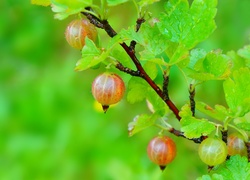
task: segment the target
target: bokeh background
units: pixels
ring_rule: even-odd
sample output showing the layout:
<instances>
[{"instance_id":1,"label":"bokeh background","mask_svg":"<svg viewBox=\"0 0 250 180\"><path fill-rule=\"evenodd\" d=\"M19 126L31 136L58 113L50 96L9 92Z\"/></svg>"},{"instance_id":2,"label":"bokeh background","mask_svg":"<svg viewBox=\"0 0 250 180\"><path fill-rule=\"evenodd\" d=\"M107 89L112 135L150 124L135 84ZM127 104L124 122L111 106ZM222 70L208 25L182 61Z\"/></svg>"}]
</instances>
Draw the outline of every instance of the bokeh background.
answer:
<instances>
[{"instance_id":1,"label":"bokeh background","mask_svg":"<svg viewBox=\"0 0 250 180\"><path fill-rule=\"evenodd\" d=\"M207 172L207 166L200 161L197 154L197 145L184 139L175 137L170 134L166 133L175 140L178 150L177 158L163 172L155 165L149 161L146 152L146 148L150 139L157 135L159 129L152 127L130 138L127 132L127 125L136 115L149 112L144 102L131 105L124 100L104 114L100 110L100 106L94 102L91 92L91 82L103 69L74 72L75 62L80 58L80 52L70 47L64 37L65 28L70 21L77 17L71 17L63 21L55 20L50 7L42 7L31 5L29 1L4 0L0 2L1 9L0 14L0 179L7 180L31 179L42 180L76 180L80 179L115 180L140 179L145 180L158 179L181 180L191 180ZM250 31L250 0L228 0L226 1L219 1L216 19L217 29L207 40L198 46L208 50L220 48L225 52L238 49L249 43ZM135 20L135 10L131 4L126 4L118 7L110 12L110 22L116 30L132 25ZM217 103L225 104L223 96L221 83L210 81L199 87L196 98L203 100L212 106ZM173 76L176 80L171 84L170 91L172 99L176 102L179 108L189 99L186 87L182 85L183 80L178 71L173 70ZM158 13L163 1L153 6L152 13ZM100 31L102 42L107 38L104 33ZM130 76L120 73L126 82Z\"/></svg>"}]
</instances>

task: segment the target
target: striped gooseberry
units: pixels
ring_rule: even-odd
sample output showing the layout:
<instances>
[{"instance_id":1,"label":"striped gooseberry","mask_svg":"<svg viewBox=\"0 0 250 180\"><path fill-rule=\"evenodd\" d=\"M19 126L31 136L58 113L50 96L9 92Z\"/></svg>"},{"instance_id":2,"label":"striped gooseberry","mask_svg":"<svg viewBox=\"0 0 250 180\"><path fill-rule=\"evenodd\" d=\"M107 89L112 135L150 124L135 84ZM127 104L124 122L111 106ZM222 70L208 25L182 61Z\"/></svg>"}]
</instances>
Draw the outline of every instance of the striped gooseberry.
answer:
<instances>
[{"instance_id":1,"label":"striped gooseberry","mask_svg":"<svg viewBox=\"0 0 250 180\"><path fill-rule=\"evenodd\" d=\"M102 105L104 112L105 112L108 110L109 106L118 102L121 100L124 94L125 90L125 85L122 79L118 75L113 73L109 73L105 72L106 73L101 74L95 78L95 79L92 84L92 93L95 99Z\"/></svg>"},{"instance_id":2,"label":"striped gooseberry","mask_svg":"<svg viewBox=\"0 0 250 180\"><path fill-rule=\"evenodd\" d=\"M81 49L84 47L85 43L85 38L87 37L93 41L96 41L97 37L97 31L94 25L89 22L88 20L84 19L77 19L79 20L74 20L71 22L69 24L66 29L65 34L66 39L70 46L77 49Z\"/></svg>"},{"instance_id":3,"label":"striped gooseberry","mask_svg":"<svg viewBox=\"0 0 250 180\"><path fill-rule=\"evenodd\" d=\"M199 146L198 153L201 160L206 164L210 166L213 166L218 165L222 163L226 160L227 156L227 146L225 142L220 139L216 137L209 137L204 140L203 140Z\"/></svg>"},{"instance_id":4,"label":"striped gooseberry","mask_svg":"<svg viewBox=\"0 0 250 180\"><path fill-rule=\"evenodd\" d=\"M166 136L156 136L158 137L154 137L149 143L147 147L147 153L150 160L154 163L160 166L161 169L164 170L167 164L171 163L174 159L176 155L176 146L174 141L170 138Z\"/></svg>"},{"instance_id":5,"label":"striped gooseberry","mask_svg":"<svg viewBox=\"0 0 250 180\"><path fill-rule=\"evenodd\" d=\"M228 154L231 156L234 155L238 154L242 156L247 156L247 149L244 141L240 135L236 134L230 134L227 139Z\"/></svg>"}]
</instances>

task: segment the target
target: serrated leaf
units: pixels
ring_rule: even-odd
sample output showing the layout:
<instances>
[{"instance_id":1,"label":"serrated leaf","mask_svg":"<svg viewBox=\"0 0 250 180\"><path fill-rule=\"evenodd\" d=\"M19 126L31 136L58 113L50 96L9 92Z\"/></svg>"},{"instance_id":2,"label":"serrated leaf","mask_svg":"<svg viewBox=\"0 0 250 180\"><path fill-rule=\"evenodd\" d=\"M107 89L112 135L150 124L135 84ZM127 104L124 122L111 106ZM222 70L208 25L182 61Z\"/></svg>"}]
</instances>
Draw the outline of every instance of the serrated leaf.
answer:
<instances>
[{"instance_id":1,"label":"serrated leaf","mask_svg":"<svg viewBox=\"0 0 250 180\"><path fill-rule=\"evenodd\" d=\"M48 6L51 4L50 0L31 0L31 4L37 5Z\"/></svg>"},{"instance_id":2,"label":"serrated leaf","mask_svg":"<svg viewBox=\"0 0 250 180\"><path fill-rule=\"evenodd\" d=\"M60 19L61 20L66 18L70 15L79 13L86 10L84 9L92 5L92 0L69 0L71 1L65 0L51 0L52 6L52 11L56 13L55 16L56 19Z\"/></svg>"},{"instance_id":3,"label":"serrated leaf","mask_svg":"<svg viewBox=\"0 0 250 180\"><path fill-rule=\"evenodd\" d=\"M218 173L222 175L225 180L236 180L243 179L247 180L250 179L250 164L247 159L247 158L243 156L242 157L239 155L235 155L237 156L231 156L230 158L226 163L225 167L218 170Z\"/></svg>"},{"instance_id":4,"label":"serrated leaf","mask_svg":"<svg viewBox=\"0 0 250 180\"><path fill-rule=\"evenodd\" d=\"M128 129L129 137L130 137L139 132L143 130L148 127L152 126L156 120L160 116L156 113L155 113L151 115L145 114L139 115L135 117L133 121L128 124Z\"/></svg>"},{"instance_id":5,"label":"serrated leaf","mask_svg":"<svg viewBox=\"0 0 250 180\"><path fill-rule=\"evenodd\" d=\"M127 101L132 104L136 102L139 102L143 100L147 97L148 86L143 79L136 77L132 77L129 81L128 86Z\"/></svg>"},{"instance_id":6,"label":"serrated leaf","mask_svg":"<svg viewBox=\"0 0 250 180\"><path fill-rule=\"evenodd\" d=\"M242 116L248 112L250 111L250 77L250 72L249 68L242 68L234 72L232 78L228 78L223 84L225 94L225 98L228 105L230 109L235 116Z\"/></svg>"},{"instance_id":7,"label":"serrated leaf","mask_svg":"<svg viewBox=\"0 0 250 180\"><path fill-rule=\"evenodd\" d=\"M187 138L197 138L203 135L205 135L205 136L209 134L213 131L215 130L215 126L205 119L198 119L192 116L192 113L188 104L187 104L183 106L179 114L181 117L180 124L181 122L181 130Z\"/></svg>"},{"instance_id":8,"label":"serrated leaf","mask_svg":"<svg viewBox=\"0 0 250 180\"><path fill-rule=\"evenodd\" d=\"M210 106L203 102L197 101L196 102L196 109L201 112L215 119L220 121L224 121L228 115L227 109L223 106L219 105L215 105L215 108L210 107Z\"/></svg>"},{"instance_id":9,"label":"serrated leaf","mask_svg":"<svg viewBox=\"0 0 250 180\"><path fill-rule=\"evenodd\" d=\"M238 117L234 119L234 122L237 127L246 131L249 131L250 133L250 112L249 112L242 117Z\"/></svg>"},{"instance_id":10,"label":"serrated leaf","mask_svg":"<svg viewBox=\"0 0 250 180\"><path fill-rule=\"evenodd\" d=\"M128 40L130 41L134 40L135 41L144 48L144 50L140 52L141 58L143 60L148 60L156 58L156 56L164 52L168 46L167 40L159 31L157 26L153 24L153 25L147 24L149 23L143 23L141 27L139 32L135 32L135 28L131 27L126 30L123 29L118 35L124 41Z\"/></svg>"},{"instance_id":11,"label":"serrated leaf","mask_svg":"<svg viewBox=\"0 0 250 180\"><path fill-rule=\"evenodd\" d=\"M85 45L82 50L82 57L77 63L75 69L77 71L82 71L95 66L106 59L108 56L109 52L101 52L96 46L94 42L87 37L85 39Z\"/></svg>"},{"instance_id":12,"label":"serrated leaf","mask_svg":"<svg viewBox=\"0 0 250 180\"><path fill-rule=\"evenodd\" d=\"M190 8L189 9L189 4L187 0L169 0L165 6L166 13L160 17L160 22L158 25L161 33L168 37L171 41L179 44L183 44L186 48L191 49L200 42L206 39L214 30L216 26L214 20L215 15L216 11L217 0L194 0Z\"/></svg>"},{"instance_id":13,"label":"serrated leaf","mask_svg":"<svg viewBox=\"0 0 250 180\"><path fill-rule=\"evenodd\" d=\"M126 2L130 0L107 0L108 7L109 6L117 6L118 5Z\"/></svg>"},{"instance_id":14,"label":"serrated leaf","mask_svg":"<svg viewBox=\"0 0 250 180\"><path fill-rule=\"evenodd\" d=\"M221 51L212 51L207 54L205 58L201 56L200 59L198 59L194 65L190 66L186 69L188 76L191 77L191 78L202 82L202 81L215 80L220 80L228 78L231 72L230 70L232 65L232 64L229 57L221 53Z\"/></svg>"}]
</instances>

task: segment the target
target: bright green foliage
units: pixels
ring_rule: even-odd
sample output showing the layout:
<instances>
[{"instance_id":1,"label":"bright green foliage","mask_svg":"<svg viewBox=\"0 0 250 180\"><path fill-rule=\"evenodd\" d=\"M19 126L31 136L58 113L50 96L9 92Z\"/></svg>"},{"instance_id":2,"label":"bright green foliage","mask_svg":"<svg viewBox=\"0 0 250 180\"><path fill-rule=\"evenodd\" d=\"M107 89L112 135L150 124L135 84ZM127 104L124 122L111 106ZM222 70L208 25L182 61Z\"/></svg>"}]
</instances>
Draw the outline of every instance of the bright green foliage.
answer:
<instances>
[{"instance_id":1,"label":"bright green foliage","mask_svg":"<svg viewBox=\"0 0 250 180\"><path fill-rule=\"evenodd\" d=\"M186 50L188 50L192 48L200 42L207 38L214 30L216 26L214 21L214 17L216 13L216 9L217 1L215 0L194 0L190 8L189 9L189 4L187 0L171 0L166 3L165 7L166 13L160 16L160 21L158 24L159 29L163 35L164 35L171 41L178 44L174 52L169 52L170 59L170 63L174 64L180 61L182 57ZM175 51L179 51L178 56L170 57L175 54Z\"/></svg>"},{"instance_id":2,"label":"bright green foliage","mask_svg":"<svg viewBox=\"0 0 250 180\"><path fill-rule=\"evenodd\" d=\"M226 79L230 74L231 63L229 57L221 53L221 51L213 51L209 53L205 56L205 52L201 50L195 50L197 51L192 51L190 64L188 69L187 70L188 75L192 78L199 81L217 80Z\"/></svg>"},{"instance_id":3,"label":"bright green foliage","mask_svg":"<svg viewBox=\"0 0 250 180\"><path fill-rule=\"evenodd\" d=\"M91 6L92 4L92 0L57 0L51 0L52 6L52 11L56 13L55 18L59 19L61 20L66 18L70 15L78 13L85 10L85 8Z\"/></svg>"},{"instance_id":4,"label":"bright green foliage","mask_svg":"<svg viewBox=\"0 0 250 180\"><path fill-rule=\"evenodd\" d=\"M156 2L161 1L159 0L140 0L138 3L140 7L142 7L147 6Z\"/></svg>"},{"instance_id":5,"label":"bright green foliage","mask_svg":"<svg viewBox=\"0 0 250 180\"><path fill-rule=\"evenodd\" d=\"M250 90L250 72L249 68L242 68L232 73L232 78L228 78L224 83L224 87L225 97L228 105L233 115L238 116L242 116L246 113L250 111L250 98L249 94Z\"/></svg>"},{"instance_id":6,"label":"bright green foliage","mask_svg":"<svg viewBox=\"0 0 250 180\"><path fill-rule=\"evenodd\" d=\"M50 1L51 0L31 0L31 3L36 5L49 6L51 4Z\"/></svg>"},{"instance_id":7,"label":"bright green foliage","mask_svg":"<svg viewBox=\"0 0 250 180\"><path fill-rule=\"evenodd\" d=\"M119 4L124 3L130 0L107 0L107 4L110 6L114 6L119 5Z\"/></svg>"},{"instance_id":8,"label":"bright green foliage","mask_svg":"<svg viewBox=\"0 0 250 180\"><path fill-rule=\"evenodd\" d=\"M77 64L75 70L80 71L85 70L94 66L95 66L107 58L108 54L104 52L101 52L96 46L93 41L86 37L85 40L85 45L82 50L82 57L85 57L81 59L77 62Z\"/></svg>"},{"instance_id":9,"label":"bright green foliage","mask_svg":"<svg viewBox=\"0 0 250 180\"><path fill-rule=\"evenodd\" d=\"M135 117L133 121L128 124L128 133L130 137L146 128L152 126L155 122L159 116L158 114L150 114L152 115L145 114L141 114L143 115L139 115Z\"/></svg>"},{"instance_id":10,"label":"bright green foliage","mask_svg":"<svg viewBox=\"0 0 250 180\"><path fill-rule=\"evenodd\" d=\"M250 112L246 113L243 117L238 117L234 119L234 122L238 128L242 129L246 131L250 132Z\"/></svg>"},{"instance_id":11,"label":"bright green foliage","mask_svg":"<svg viewBox=\"0 0 250 180\"><path fill-rule=\"evenodd\" d=\"M202 135L207 135L211 133L211 132L215 130L215 126L205 119L198 119L192 116L192 113L188 104L187 104L183 106L180 113L181 119L180 124L181 122L181 129L184 133L184 135L188 138L197 138L201 136Z\"/></svg>"},{"instance_id":12,"label":"bright green foliage","mask_svg":"<svg viewBox=\"0 0 250 180\"><path fill-rule=\"evenodd\" d=\"M205 114L217 120L224 121L228 115L228 113L227 109L223 106L219 105L215 105L215 108L213 108L203 102L197 101L196 104L196 109Z\"/></svg>"},{"instance_id":13,"label":"bright green foliage","mask_svg":"<svg viewBox=\"0 0 250 180\"><path fill-rule=\"evenodd\" d=\"M143 100L147 97L147 92L149 87L144 80L141 79L137 77L132 77L129 82L128 85L127 101L131 103L139 102Z\"/></svg>"},{"instance_id":14,"label":"bright green foliage","mask_svg":"<svg viewBox=\"0 0 250 180\"><path fill-rule=\"evenodd\" d=\"M250 67L250 45L248 45L239 50L238 51L237 53L240 57L245 58L245 62L248 67Z\"/></svg>"},{"instance_id":15,"label":"bright green foliage","mask_svg":"<svg viewBox=\"0 0 250 180\"><path fill-rule=\"evenodd\" d=\"M225 163L225 165L211 172L211 175L205 175L197 179L198 180L237 180L242 179L246 180L250 179L250 163L248 163L247 158L243 156L242 157L239 155L235 155L237 156L231 156L229 160Z\"/></svg>"}]
</instances>

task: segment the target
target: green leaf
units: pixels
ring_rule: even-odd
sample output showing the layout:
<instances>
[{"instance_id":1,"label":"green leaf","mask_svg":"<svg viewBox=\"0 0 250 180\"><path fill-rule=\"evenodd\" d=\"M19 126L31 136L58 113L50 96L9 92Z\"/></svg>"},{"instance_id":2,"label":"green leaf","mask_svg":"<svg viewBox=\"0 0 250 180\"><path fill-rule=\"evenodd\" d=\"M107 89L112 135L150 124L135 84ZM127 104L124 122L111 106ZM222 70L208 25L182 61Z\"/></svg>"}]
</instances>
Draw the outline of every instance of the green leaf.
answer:
<instances>
[{"instance_id":1,"label":"green leaf","mask_svg":"<svg viewBox=\"0 0 250 180\"><path fill-rule=\"evenodd\" d=\"M241 50L240 48L237 53L240 57L244 58L248 67L250 67L250 45L246 45L248 46L244 46Z\"/></svg>"},{"instance_id":2,"label":"green leaf","mask_svg":"<svg viewBox=\"0 0 250 180\"><path fill-rule=\"evenodd\" d=\"M213 169L210 173L199 178L196 179L199 180L249 180L250 178L250 164L245 156L235 155L236 156L231 156L229 160L225 161L227 162Z\"/></svg>"},{"instance_id":3,"label":"green leaf","mask_svg":"<svg viewBox=\"0 0 250 180\"><path fill-rule=\"evenodd\" d=\"M250 133L250 112L249 112L242 117L238 117L234 119L234 122L237 127L246 131L249 131Z\"/></svg>"},{"instance_id":4,"label":"green leaf","mask_svg":"<svg viewBox=\"0 0 250 180\"><path fill-rule=\"evenodd\" d=\"M168 46L167 40L159 31L158 27L154 24L151 25L147 23L143 23L141 27L140 31L136 33L134 27L131 27L126 30L124 29L116 36L118 36L124 41L130 41L134 40L135 41L144 48L144 50L140 52L141 58L139 59L143 60L147 60L146 61L154 59L158 59L158 60L154 62L156 63L162 58L156 57L157 55L161 55L166 49ZM160 64L166 64L165 62L160 61Z\"/></svg>"},{"instance_id":5,"label":"green leaf","mask_svg":"<svg viewBox=\"0 0 250 180\"><path fill-rule=\"evenodd\" d=\"M233 180L246 179L244 180L250 179L250 164L247 159L247 158L243 156L242 157L239 155L235 155L237 156L231 156L229 160L225 162L227 163L226 164L224 168L222 167L219 171L218 169L218 173L222 175L225 180Z\"/></svg>"},{"instance_id":6,"label":"green leaf","mask_svg":"<svg viewBox=\"0 0 250 180\"><path fill-rule=\"evenodd\" d=\"M139 132L143 130L148 127L152 126L154 123L159 117L160 116L156 113L155 113L151 115L145 114L139 115L135 117L133 121L128 124L128 129L129 137L130 137Z\"/></svg>"},{"instance_id":7,"label":"green leaf","mask_svg":"<svg viewBox=\"0 0 250 180\"><path fill-rule=\"evenodd\" d=\"M66 18L70 15L79 13L86 10L84 9L92 5L92 0L69 0L71 1L65 0L51 0L52 6L52 11L56 13L55 16L56 19L60 19L61 20Z\"/></svg>"},{"instance_id":8,"label":"green leaf","mask_svg":"<svg viewBox=\"0 0 250 180\"><path fill-rule=\"evenodd\" d=\"M107 0L108 7L109 6L117 6L118 5L126 2L130 0Z\"/></svg>"},{"instance_id":9,"label":"green leaf","mask_svg":"<svg viewBox=\"0 0 250 180\"><path fill-rule=\"evenodd\" d=\"M77 71L82 71L95 66L106 59L108 56L109 52L101 52L96 46L94 42L87 37L85 39L85 45L82 50L82 57L77 63L75 69Z\"/></svg>"},{"instance_id":10,"label":"green leaf","mask_svg":"<svg viewBox=\"0 0 250 180\"><path fill-rule=\"evenodd\" d=\"M215 108L213 108L206 104L202 102L198 101L196 101L196 109L205 114L215 119L223 122L226 118L228 116L228 112L226 108L223 106L219 105L215 105Z\"/></svg>"},{"instance_id":11,"label":"green leaf","mask_svg":"<svg viewBox=\"0 0 250 180\"><path fill-rule=\"evenodd\" d=\"M158 73L157 67L156 67L155 63L150 62L146 62L143 67L146 72L153 81L156 77Z\"/></svg>"},{"instance_id":12,"label":"green leaf","mask_svg":"<svg viewBox=\"0 0 250 180\"><path fill-rule=\"evenodd\" d=\"M235 51L229 51L228 53L227 51L227 56L229 56L229 57L232 61L233 65L231 69L232 72L241 68L245 67L246 65L246 60L238 55Z\"/></svg>"},{"instance_id":13,"label":"green leaf","mask_svg":"<svg viewBox=\"0 0 250 180\"><path fill-rule=\"evenodd\" d=\"M50 1L51 0L31 0L31 4L40 5L45 6L49 6L51 4Z\"/></svg>"},{"instance_id":14,"label":"green leaf","mask_svg":"<svg viewBox=\"0 0 250 180\"><path fill-rule=\"evenodd\" d=\"M217 0L194 0L190 8L189 9L189 4L187 0L170 0L165 4L165 9L166 13L162 15L158 24L161 33L165 35L169 39L173 42L184 45L187 49L191 49L200 42L204 40L213 32L216 27L214 20L215 15L216 11Z\"/></svg>"},{"instance_id":15,"label":"green leaf","mask_svg":"<svg viewBox=\"0 0 250 180\"><path fill-rule=\"evenodd\" d=\"M128 86L127 101L132 104L136 102L139 102L145 99L147 96L148 87L149 87L143 79L136 77L132 77L129 81Z\"/></svg>"},{"instance_id":16,"label":"green leaf","mask_svg":"<svg viewBox=\"0 0 250 180\"><path fill-rule=\"evenodd\" d=\"M150 5L156 2L159 2L161 0L140 0L138 3L140 7L142 7Z\"/></svg>"},{"instance_id":17,"label":"green leaf","mask_svg":"<svg viewBox=\"0 0 250 180\"><path fill-rule=\"evenodd\" d=\"M221 53L221 51L212 51L207 54L205 58L204 59L204 54L203 52L197 56L197 58L193 56L191 56L191 63L187 69L186 69L188 76L192 78L193 79L200 81L216 80L220 80L228 78L231 72L230 70L232 65L232 64L229 57ZM195 64L193 63L196 62Z\"/></svg>"},{"instance_id":18,"label":"green leaf","mask_svg":"<svg viewBox=\"0 0 250 180\"><path fill-rule=\"evenodd\" d=\"M250 72L249 68L242 68L234 72L232 78L228 78L223 84L225 94L225 98L228 105L233 114L237 117L238 116L242 116L248 112L250 111L250 77Z\"/></svg>"},{"instance_id":19,"label":"green leaf","mask_svg":"<svg viewBox=\"0 0 250 180\"><path fill-rule=\"evenodd\" d=\"M181 126L181 130L187 138L197 138L201 136L202 135L207 135L211 133L211 132L215 130L215 126L207 120L205 119L198 119L192 116L192 113L188 104L187 104L183 106L179 114L181 117L181 122L180 120Z\"/></svg>"},{"instance_id":20,"label":"green leaf","mask_svg":"<svg viewBox=\"0 0 250 180\"><path fill-rule=\"evenodd\" d=\"M222 175L218 174L213 174L212 177L208 175L204 175L201 177L196 179L199 180L224 180Z\"/></svg>"}]
</instances>

